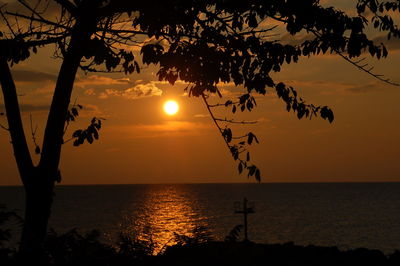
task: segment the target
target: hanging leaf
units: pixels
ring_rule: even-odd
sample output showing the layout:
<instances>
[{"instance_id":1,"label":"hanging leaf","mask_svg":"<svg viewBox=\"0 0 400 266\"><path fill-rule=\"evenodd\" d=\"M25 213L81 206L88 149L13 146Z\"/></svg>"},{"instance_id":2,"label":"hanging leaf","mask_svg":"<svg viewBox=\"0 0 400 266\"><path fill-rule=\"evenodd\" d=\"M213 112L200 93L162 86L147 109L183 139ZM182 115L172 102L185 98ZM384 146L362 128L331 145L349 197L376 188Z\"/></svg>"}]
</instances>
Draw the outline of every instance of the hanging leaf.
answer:
<instances>
[{"instance_id":1,"label":"hanging leaf","mask_svg":"<svg viewBox=\"0 0 400 266\"><path fill-rule=\"evenodd\" d=\"M239 174L241 174L243 170L243 167L242 162L239 162L238 167Z\"/></svg>"}]
</instances>

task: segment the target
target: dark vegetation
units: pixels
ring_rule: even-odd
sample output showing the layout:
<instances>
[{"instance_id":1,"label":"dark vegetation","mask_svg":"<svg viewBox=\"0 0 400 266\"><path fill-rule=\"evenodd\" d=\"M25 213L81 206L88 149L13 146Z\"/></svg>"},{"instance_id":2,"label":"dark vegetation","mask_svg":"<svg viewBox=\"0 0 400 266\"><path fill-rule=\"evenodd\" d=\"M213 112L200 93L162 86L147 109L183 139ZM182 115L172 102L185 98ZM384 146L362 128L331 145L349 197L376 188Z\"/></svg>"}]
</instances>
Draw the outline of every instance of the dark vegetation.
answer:
<instances>
[{"instance_id":1,"label":"dark vegetation","mask_svg":"<svg viewBox=\"0 0 400 266\"><path fill-rule=\"evenodd\" d=\"M298 62L301 58L330 53L341 57L357 68L384 82L395 84L389 80L372 72L372 68L358 58L365 55L379 59L387 56L388 52L382 43L375 43L372 36L367 35L369 25L388 38L399 38L400 31L391 17L392 12L399 12L400 1L357 0L354 16L331 7L321 6L319 0L250 0L246 1L226 0L200 0L196 1L178 0L163 1L153 0L138 1L116 0L45 0L27 1L19 0L20 10L9 10L7 4L0 7L1 22L6 30L0 33L0 81L5 109L1 115L7 119L7 125L0 125L9 132L20 177L25 189L26 201L24 223L19 249L20 254L30 263L39 262L45 255L45 242L52 203L55 183L62 181L59 168L62 148L69 138L65 137L67 126L78 117L79 106L70 102L77 71L139 73L144 65L154 64L158 67L157 78L173 84L179 79L187 84L188 95L202 99L234 159L238 164L238 170L259 181L262 177L259 168L251 162L247 147L259 139L251 132L241 136L234 135L229 125L246 122L216 117L212 110L219 107L224 108L233 113L253 110L256 105L255 96L272 91L282 100L284 108L294 113L299 119L319 117L331 122L335 119L330 107L311 104L301 97L294 88L274 79L274 73L279 72L285 65ZM17 90L11 71L14 65L29 59L30 55L47 45L55 46L55 57L60 58L61 62L41 145L36 142L37 136L32 132L38 164L34 164L27 142L22 122ZM71 134L75 146L98 139L102 120L94 117L86 129L76 130ZM231 82L242 89L242 95L214 105L208 102L211 95L222 96L218 88L219 84ZM311 38L296 44L288 44L274 34L275 26L268 26L271 21L282 25L285 34L300 36L306 34ZM133 54L129 47L141 46L140 54ZM118 27L125 22L126 28ZM49 6L59 8L54 11Z\"/></svg>"},{"instance_id":2,"label":"dark vegetation","mask_svg":"<svg viewBox=\"0 0 400 266\"><path fill-rule=\"evenodd\" d=\"M214 241L204 228L196 228L191 236L181 235L175 235L175 245L165 247L156 254L153 243L149 241L141 241L126 235L121 235L118 241L113 245L102 243L99 239L100 233L95 230L82 235L76 230L72 230L64 234L59 235L53 231L49 233L44 247L45 255L41 263L44 266L125 266L132 265L139 266L144 265L148 266L171 265L179 266L194 265L216 265L220 266L243 265L300 266L304 265L317 266L400 266L400 252L397 251L389 255L384 255L381 251L362 248L352 250L342 251L335 247L299 246L292 243L278 244L259 244L247 241L238 241L240 234L240 227L235 227L227 236L224 241ZM23 265L16 250L12 248L6 248L4 245L11 235L8 230L0 229L0 265L5 266ZM14 213L0 209L0 226L4 226L4 222L13 217Z\"/></svg>"}]
</instances>

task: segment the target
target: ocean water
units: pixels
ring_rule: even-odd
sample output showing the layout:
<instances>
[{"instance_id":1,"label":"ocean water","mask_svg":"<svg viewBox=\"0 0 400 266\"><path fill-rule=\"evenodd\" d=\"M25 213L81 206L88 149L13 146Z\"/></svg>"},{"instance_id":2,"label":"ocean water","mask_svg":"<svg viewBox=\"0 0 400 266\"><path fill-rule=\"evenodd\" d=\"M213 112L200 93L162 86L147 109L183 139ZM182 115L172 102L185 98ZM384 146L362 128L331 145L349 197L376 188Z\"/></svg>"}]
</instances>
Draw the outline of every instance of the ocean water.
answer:
<instances>
[{"instance_id":1,"label":"ocean water","mask_svg":"<svg viewBox=\"0 0 400 266\"><path fill-rule=\"evenodd\" d=\"M103 232L103 240L113 242L121 231L139 238L151 238L159 247L173 243L174 233L190 235L196 228L201 227L216 239L223 239L235 225L243 224L243 215L234 213L234 201L242 201L244 197L254 204L255 213L248 215L249 240L265 243L282 243L291 241L301 245L310 244L328 246L335 245L342 249L363 247L381 250L388 253L400 248L400 183L330 183L326 184L188 184L166 185L117 185L95 186L60 186L56 188L53 210L49 225L58 232L64 232L73 228L85 231L96 228ZM0 203L6 204L10 208L23 212L23 189L19 187L0 187Z\"/></svg>"}]
</instances>

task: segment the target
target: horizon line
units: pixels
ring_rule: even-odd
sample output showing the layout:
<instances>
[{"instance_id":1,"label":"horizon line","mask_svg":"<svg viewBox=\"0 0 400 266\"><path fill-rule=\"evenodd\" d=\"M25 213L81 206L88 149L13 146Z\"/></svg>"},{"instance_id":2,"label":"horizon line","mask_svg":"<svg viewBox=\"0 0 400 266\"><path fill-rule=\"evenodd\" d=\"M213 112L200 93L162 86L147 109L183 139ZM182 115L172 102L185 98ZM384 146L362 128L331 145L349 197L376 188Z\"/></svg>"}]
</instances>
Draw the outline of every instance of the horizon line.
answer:
<instances>
[{"instance_id":1,"label":"horizon line","mask_svg":"<svg viewBox=\"0 0 400 266\"><path fill-rule=\"evenodd\" d=\"M400 181L342 181L310 182L307 181L303 182L259 182L261 183L255 182L194 182L186 183L180 182L172 183L104 183L96 184L92 183L84 184L55 184L55 187L60 186L118 186L141 185L227 185L231 184L236 185L245 185L280 184L367 184L390 183L400 183ZM0 184L0 187L23 187L23 184L8 185L4 185Z\"/></svg>"}]
</instances>

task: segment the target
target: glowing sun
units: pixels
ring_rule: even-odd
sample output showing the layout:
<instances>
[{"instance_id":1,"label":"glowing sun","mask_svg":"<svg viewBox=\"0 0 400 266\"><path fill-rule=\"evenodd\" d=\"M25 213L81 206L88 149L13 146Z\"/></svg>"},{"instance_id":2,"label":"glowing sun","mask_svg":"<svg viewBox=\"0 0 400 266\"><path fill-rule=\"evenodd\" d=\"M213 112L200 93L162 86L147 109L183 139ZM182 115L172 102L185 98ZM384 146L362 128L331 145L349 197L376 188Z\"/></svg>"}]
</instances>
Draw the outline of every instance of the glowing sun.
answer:
<instances>
[{"instance_id":1,"label":"glowing sun","mask_svg":"<svg viewBox=\"0 0 400 266\"><path fill-rule=\"evenodd\" d=\"M165 102L163 108L165 113L169 115L175 115L179 110L179 106L177 102L173 100L170 100Z\"/></svg>"}]
</instances>

